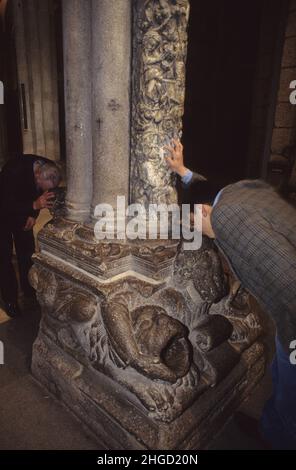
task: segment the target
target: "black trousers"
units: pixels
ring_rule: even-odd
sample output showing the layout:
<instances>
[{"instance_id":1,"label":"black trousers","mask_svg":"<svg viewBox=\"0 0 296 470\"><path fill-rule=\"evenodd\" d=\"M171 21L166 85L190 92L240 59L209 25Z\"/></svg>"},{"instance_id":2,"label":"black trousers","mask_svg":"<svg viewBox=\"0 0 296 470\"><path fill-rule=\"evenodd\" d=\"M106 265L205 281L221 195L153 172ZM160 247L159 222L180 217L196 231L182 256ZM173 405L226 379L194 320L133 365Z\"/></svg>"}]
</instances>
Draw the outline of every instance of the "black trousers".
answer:
<instances>
[{"instance_id":1,"label":"black trousers","mask_svg":"<svg viewBox=\"0 0 296 470\"><path fill-rule=\"evenodd\" d=\"M35 250L35 245L33 233L33 230L25 231L21 228L15 228L5 223L0 229L0 288L2 299L5 302L15 303L17 301L18 287L17 278L12 261L13 251L13 242L14 242L18 264L20 284L22 290L25 295L31 295L34 291L30 285L28 279L28 273L32 265L32 261L31 258Z\"/></svg>"}]
</instances>

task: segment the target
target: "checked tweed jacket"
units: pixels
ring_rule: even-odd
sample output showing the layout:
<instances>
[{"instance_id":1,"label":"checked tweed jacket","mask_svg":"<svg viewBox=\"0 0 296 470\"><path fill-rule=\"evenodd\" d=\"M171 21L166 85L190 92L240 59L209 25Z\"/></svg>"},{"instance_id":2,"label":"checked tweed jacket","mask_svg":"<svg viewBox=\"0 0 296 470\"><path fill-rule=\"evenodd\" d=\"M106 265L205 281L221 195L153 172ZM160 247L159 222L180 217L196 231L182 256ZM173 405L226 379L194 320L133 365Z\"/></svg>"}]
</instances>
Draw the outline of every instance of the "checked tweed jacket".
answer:
<instances>
[{"instance_id":1,"label":"checked tweed jacket","mask_svg":"<svg viewBox=\"0 0 296 470\"><path fill-rule=\"evenodd\" d=\"M275 189L263 181L259 180L243 180L225 187L213 209L211 216L212 226L216 237L215 241L218 247L224 254L228 260L234 272L244 287L258 300L265 312L271 315L277 327L277 334L284 348L288 351L291 341L296 340L296 209L282 198ZM200 179L198 174L193 177Z\"/></svg>"}]
</instances>

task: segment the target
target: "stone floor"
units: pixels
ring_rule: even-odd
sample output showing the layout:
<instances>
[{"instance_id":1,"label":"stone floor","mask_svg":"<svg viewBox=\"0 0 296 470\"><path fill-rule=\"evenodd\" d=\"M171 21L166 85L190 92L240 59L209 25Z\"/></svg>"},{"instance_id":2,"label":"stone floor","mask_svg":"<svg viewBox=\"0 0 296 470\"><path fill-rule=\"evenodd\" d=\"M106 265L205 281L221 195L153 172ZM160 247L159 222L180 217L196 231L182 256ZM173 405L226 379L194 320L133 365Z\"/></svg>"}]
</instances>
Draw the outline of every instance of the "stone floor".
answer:
<instances>
[{"instance_id":1,"label":"stone floor","mask_svg":"<svg viewBox=\"0 0 296 470\"><path fill-rule=\"evenodd\" d=\"M4 311L0 309L0 339L4 344L5 352L4 365L0 365L0 450L24 449L100 449L100 447L75 418L61 403L47 393L30 375L30 364L32 344L37 333L40 316L38 308L26 305L22 318L13 320L8 318ZM259 449L256 442L241 433L232 419L212 443L211 448L216 449ZM252 397L243 407L244 411L255 417L259 416L264 402L270 393L270 379L268 374L255 391Z\"/></svg>"}]
</instances>

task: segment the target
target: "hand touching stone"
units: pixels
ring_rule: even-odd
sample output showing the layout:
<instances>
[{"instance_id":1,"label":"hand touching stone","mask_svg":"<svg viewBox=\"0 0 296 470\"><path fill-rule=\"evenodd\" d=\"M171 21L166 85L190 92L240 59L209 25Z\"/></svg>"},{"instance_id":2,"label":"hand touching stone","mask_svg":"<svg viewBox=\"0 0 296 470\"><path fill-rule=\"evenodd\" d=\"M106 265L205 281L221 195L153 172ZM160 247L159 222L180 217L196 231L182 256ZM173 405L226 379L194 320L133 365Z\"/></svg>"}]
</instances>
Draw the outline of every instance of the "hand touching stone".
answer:
<instances>
[{"instance_id":1,"label":"hand touching stone","mask_svg":"<svg viewBox=\"0 0 296 470\"><path fill-rule=\"evenodd\" d=\"M187 173L188 169L184 166L183 147L182 143L178 140L177 139L173 139L171 143L171 146L165 146L164 149L170 154L164 158L166 159L166 160L171 170L176 173L181 177L182 177Z\"/></svg>"}]
</instances>

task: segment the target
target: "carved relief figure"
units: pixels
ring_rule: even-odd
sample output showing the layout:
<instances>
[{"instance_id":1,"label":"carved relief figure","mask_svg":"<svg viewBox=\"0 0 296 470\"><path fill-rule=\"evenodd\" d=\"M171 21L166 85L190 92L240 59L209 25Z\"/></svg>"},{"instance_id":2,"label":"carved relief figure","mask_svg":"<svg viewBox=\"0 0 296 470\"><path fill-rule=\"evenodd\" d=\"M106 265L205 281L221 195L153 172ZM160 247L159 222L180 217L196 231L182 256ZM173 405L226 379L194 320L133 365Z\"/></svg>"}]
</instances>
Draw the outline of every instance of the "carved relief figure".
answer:
<instances>
[{"instance_id":1,"label":"carved relief figure","mask_svg":"<svg viewBox=\"0 0 296 470\"><path fill-rule=\"evenodd\" d=\"M144 374L153 379L160 379L174 383L179 378L183 376L188 372L190 364L190 346L187 338L188 332L183 324L167 315L164 309L155 305L149 305L140 307L129 313L127 306L121 303L113 301L103 307L102 311L104 322L111 344L124 364L133 367ZM177 352L178 357L174 356Z\"/></svg>"},{"instance_id":2,"label":"carved relief figure","mask_svg":"<svg viewBox=\"0 0 296 470\"><path fill-rule=\"evenodd\" d=\"M149 203L169 203L178 201L175 186L175 178L161 159L161 149L168 139L181 131L183 110L185 75L185 65L187 40L186 32L189 10L189 2L185 0L174 1L170 0L138 0L135 4L135 52L133 86L132 157L131 161L132 187L131 198L133 202Z\"/></svg>"}]
</instances>

